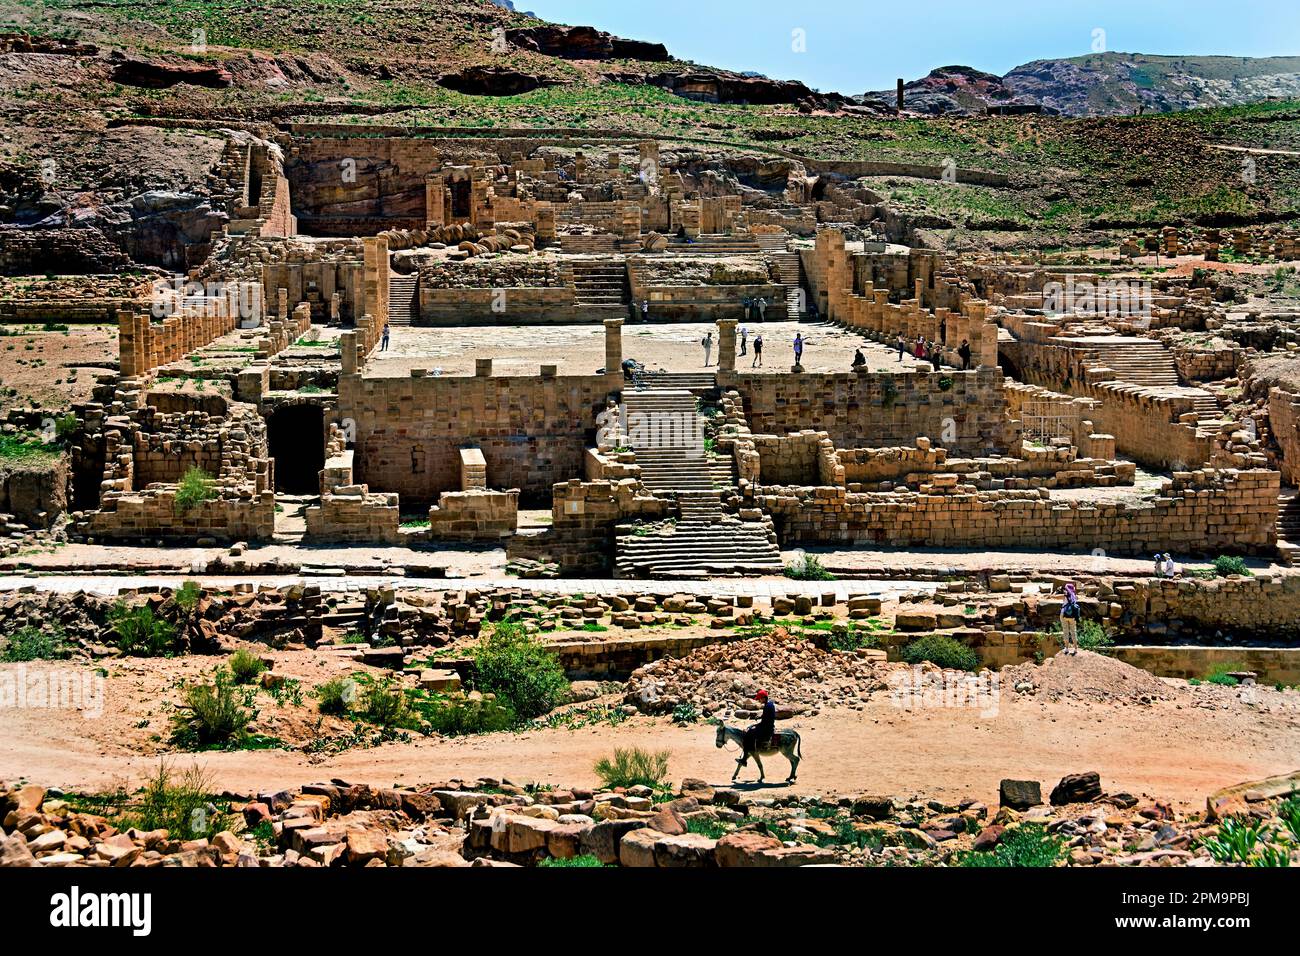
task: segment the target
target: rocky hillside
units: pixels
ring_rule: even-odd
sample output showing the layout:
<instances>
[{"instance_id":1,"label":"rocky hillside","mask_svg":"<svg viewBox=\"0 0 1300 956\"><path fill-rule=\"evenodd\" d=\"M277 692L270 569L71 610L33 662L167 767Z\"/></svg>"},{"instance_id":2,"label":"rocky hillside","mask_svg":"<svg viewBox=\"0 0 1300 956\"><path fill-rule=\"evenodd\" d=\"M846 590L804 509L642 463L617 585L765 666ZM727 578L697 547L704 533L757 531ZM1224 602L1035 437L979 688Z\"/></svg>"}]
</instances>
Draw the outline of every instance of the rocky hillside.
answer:
<instances>
[{"instance_id":1,"label":"rocky hillside","mask_svg":"<svg viewBox=\"0 0 1300 956\"><path fill-rule=\"evenodd\" d=\"M1075 117L1124 115L1232 106L1272 99L1286 99L1300 97L1300 57L1257 58L1221 56L1203 57L1159 56L1110 52L1074 58L1037 60L1017 67L1002 77L961 66L940 67L921 79L905 84L905 106L908 111L928 115L969 115L986 111L1011 112L1037 111ZM858 99L864 106L894 106L895 90L871 92Z\"/></svg>"}]
</instances>

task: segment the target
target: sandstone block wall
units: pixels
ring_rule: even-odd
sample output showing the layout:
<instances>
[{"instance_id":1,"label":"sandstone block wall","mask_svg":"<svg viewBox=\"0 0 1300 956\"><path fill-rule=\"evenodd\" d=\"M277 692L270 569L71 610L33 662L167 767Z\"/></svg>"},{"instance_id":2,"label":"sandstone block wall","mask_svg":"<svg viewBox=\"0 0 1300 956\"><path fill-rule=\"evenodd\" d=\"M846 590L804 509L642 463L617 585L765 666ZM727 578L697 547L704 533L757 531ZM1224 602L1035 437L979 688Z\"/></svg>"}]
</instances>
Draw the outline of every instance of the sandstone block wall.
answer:
<instances>
[{"instance_id":1,"label":"sandstone block wall","mask_svg":"<svg viewBox=\"0 0 1300 956\"><path fill-rule=\"evenodd\" d=\"M895 492L890 494L852 493L843 488L759 488L755 503L774 516L783 543L853 544L892 547L942 547L1104 549L1110 552L1148 554L1162 549L1181 553L1270 552L1276 543L1276 505L1280 476L1276 471L1193 473L1185 480L1168 481L1160 495L1137 503L1087 503L1054 501L1044 492L995 491L918 494Z\"/></svg>"},{"instance_id":2,"label":"sandstone block wall","mask_svg":"<svg viewBox=\"0 0 1300 956\"><path fill-rule=\"evenodd\" d=\"M469 541L493 541L510 537L516 532L519 492L515 490L506 491L471 490L442 493L437 504L429 510L429 538L434 539Z\"/></svg>"},{"instance_id":3,"label":"sandstone block wall","mask_svg":"<svg viewBox=\"0 0 1300 956\"><path fill-rule=\"evenodd\" d=\"M586 448L595 443L596 414L605 408L609 392L604 376L524 377L510 376L375 378L344 374L339 383L339 419L354 422L357 479L379 490L399 492L407 503L435 502L442 492L461 490L460 449L469 445L481 449L492 486L519 489L525 498L546 498L555 482L584 474Z\"/></svg>"},{"instance_id":4,"label":"sandstone block wall","mask_svg":"<svg viewBox=\"0 0 1300 956\"><path fill-rule=\"evenodd\" d=\"M328 542L332 543L357 542L387 545L397 544L400 539L400 514L397 494L371 494L365 485L338 486L332 494L322 495L319 505L306 508L306 537L314 542Z\"/></svg>"},{"instance_id":5,"label":"sandstone block wall","mask_svg":"<svg viewBox=\"0 0 1300 956\"><path fill-rule=\"evenodd\" d=\"M754 433L783 434L809 429L826 432L837 448L911 444L919 436L927 436L955 453L1007 452L1006 400L1002 375L994 368L979 371L930 373L794 373L781 375L738 373L719 384L741 392L749 426ZM780 361L777 342L767 346L773 362Z\"/></svg>"}]
</instances>

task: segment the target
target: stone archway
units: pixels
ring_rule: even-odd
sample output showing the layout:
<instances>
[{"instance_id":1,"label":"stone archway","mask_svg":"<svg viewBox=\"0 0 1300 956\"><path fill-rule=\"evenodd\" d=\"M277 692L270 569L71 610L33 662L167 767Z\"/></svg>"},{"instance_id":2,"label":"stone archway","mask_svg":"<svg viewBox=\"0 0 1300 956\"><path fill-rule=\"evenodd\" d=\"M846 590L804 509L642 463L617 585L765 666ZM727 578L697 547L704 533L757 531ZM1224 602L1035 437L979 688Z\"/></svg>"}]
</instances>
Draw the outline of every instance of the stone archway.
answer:
<instances>
[{"instance_id":1,"label":"stone archway","mask_svg":"<svg viewBox=\"0 0 1300 956\"><path fill-rule=\"evenodd\" d=\"M325 420L323 407L313 403L293 403L279 406L268 416L268 439L270 454L274 461L276 491L287 494L305 495L319 493L319 473L325 464Z\"/></svg>"}]
</instances>

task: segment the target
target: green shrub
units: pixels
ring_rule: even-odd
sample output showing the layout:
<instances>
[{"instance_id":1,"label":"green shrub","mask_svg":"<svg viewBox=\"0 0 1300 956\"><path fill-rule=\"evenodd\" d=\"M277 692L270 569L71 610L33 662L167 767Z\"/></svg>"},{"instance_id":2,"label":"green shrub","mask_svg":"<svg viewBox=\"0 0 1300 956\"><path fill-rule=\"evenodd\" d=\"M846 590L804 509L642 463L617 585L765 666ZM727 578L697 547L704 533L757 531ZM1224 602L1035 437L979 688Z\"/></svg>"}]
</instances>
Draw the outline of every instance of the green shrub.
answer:
<instances>
[{"instance_id":1,"label":"green shrub","mask_svg":"<svg viewBox=\"0 0 1300 956\"><path fill-rule=\"evenodd\" d=\"M826 581L835 580L834 576L823 565L818 557L805 553L785 567L784 572L785 576L794 580L809 581Z\"/></svg>"},{"instance_id":2,"label":"green shrub","mask_svg":"<svg viewBox=\"0 0 1300 956\"><path fill-rule=\"evenodd\" d=\"M205 838L230 828L232 821L228 812L219 807L213 795L213 784L206 772L196 765L177 775L163 760L155 774L141 791L120 820L119 829L124 831L133 827L143 831L166 829L172 839L186 840Z\"/></svg>"},{"instance_id":3,"label":"green shrub","mask_svg":"<svg viewBox=\"0 0 1300 956\"><path fill-rule=\"evenodd\" d=\"M1246 565L1244 559L1238 556L1220 555L1214 561L1214 571L1217 576L1224 577L1231 575L1253 576L1251 571Z\"/></svg>"},{"instance_id":4,"label":"green shrub","mask_svg":"<svg viewBox=\"0 0 1300 956\"><path fill-rule=\"evenodd\" d=\"M595 772L605 788L631 787L640 785L656 788L664 786L670 754L667 750L653 752L637 747L615 749L613 758L603 758L594 765Z\"/></svg>"},{"instance_id":5,"label":"green shrub","mask_svg":"<svg viewBox=\"0 0 1300 956\"><path fill-rule=\"evenodd\" d=\"M247 736L247 728L256 714L241 706L237 696L233 679L229 672L222 669L217 671L213 683L194 685L185 690L183 707L174 719L173 742L188 749L203 749L240 743Z\"/></svg>"},{"instance_id":6,"label":"green shrub","mask_svg":"<svg viewBox=\"0 0 1300 956\"><path fill-rule=\"evenodd\" d=\"M979 658L975 651L951 637L944 635L927 635L913 641L904 647L901 653L903 660L910 664L917 664L927 661L931 662L943 668L973 671L979 667Z\"/></svg>"},{"instance_id":7,"label":"green shrub","mask_svg":"<svg viewBox=\"0 0 1300 956\"><path fill-rule=\"evenodd\" d=\"M256 680L269 666L258 656L245 649L240 649L231 656L228 663L235 684L249 684Z\"/></svg>"},{"instance_id":8,"label":"green shrub","mask_svg":"<svg viewBox=\"0 0 1300 956\"><path fill-rule=\"evenodd\" d=\"M118 601L109 612L109 623L118 635L118 648L127 654L138 656L162 656L175 650L175 628L171 623L155 613L154 609L148 605L133 607L122 601Z\"/></svg>"},{"instance_id":9,"label":"green shrub","mask_svg":"<svg viewBox=\"0 0 1300 956\"><path fill-rule=\"evenodd\" d=\"M687 832L700 834L712 839L716 840L730 832L732 828L718 820L705 817L692 817L686 820Z\"/></svg>"},{"instance_id":10,"label":"green shrub","mask_svg":"<svg viewBox=\"0 0 1300 956\"><path fill-rule=\"evenodd\" d=\"M568 858L545 857L538 865L539 867L552 868L598 868L606 866L596 856L589 854Z\"/></svg>"},{"instance_id":11,"label":"green shrub","mask_svg":"<svg viewBox=\"0 0 1300 956\"><path fill-rule=\"evenodd\" d=\"M360 714L366 721L387 729L398 728L408 728L413 722L413 716L407 701L406 693L395 677L386 677L382 681L372 682L365 696L365 701Z\"/></svg>"},{"instance_id":12,"label":"green shrub","mask_svg":"<svg viewBox=\"0 0 1300 956\"><path fill-rule=\"evenodd\" d=\"M185 581L179 589L173 594L173 601L182 614L187 617L193 614L203 593L202 587L195 581Z\"/></svg>"},{"instance_id":13,"label":"green shrub","mask_svg":"<svg viewBox=\"0 0 1300 956\"><path fill-rule=\"evenodd\" d=\"M1080 620L1078 624L1077 631L1079 647L1086 650L1101 651L1113 646L1114 642L1112 637L1102 624L1096 621L1088 620Z\"/></svg>"},{"instance_id":14,"label":"green shrub","mask_svg":"<svg viewBox=\"0 0 1300 956\"><path fill-rule=\"evenodd\" d=\"M874 648L879 646L879 637L866 628L859 626L854 622L849 622L845 630L838 632L832 629L828 644L831 649L845 651L854 651L860 648Z\"/></svg>"},{"instance_id":15,"label":"green shrub","mask_svg":"<svg viewBox=\"0 0 1300 956\"><path fill-rule=\"evenodd\" d=\"M699 721L700 717L700 712L696 706L689 702L682 702L675 706L672 713L672 719L674 723L683 724L690 724Z\"/></svg>"},{"instance_id":16,"label":"green shrub","mask_svg":"<svg viewBox=\"0 0 1300 956\"><path fill-rule=\"evenodd\" d=\"M1234 817L1230 817L1223 821L1216 836L1203 840L1202 844L1209 852L1215 861L1221 863L1247 863L1261 842L1264 825L1262 821L1252 822Z\"/></svg>"},{"instance_id":17,"label":"green shrub","mask_svg":"<svg viewBox=\"0 0 1300 956\"><path fill-rule=\"evenodd\" d=\"M499 701L491 694L472 699L464 694L448 695L434 695L425 700L418 701L413 705L429 723L433 731L448 736L453 736L495 732L509 729L517 723L516 716L509 706Z\"/></svg>"},{"instance_id":18,"label":"green shrub","mask_svg":"<svg viewBox=\"0 0 1300 956\"><path fill-rule=\"evenodd\" d=\"M175 509L178 514L187 513L203 503L216 497L217 492L212 479L204 470L192 466L182 476L178 483L175 498Z\"/></svg>"},{"instance_id":19,"label":"green shrub","mask_svg":"<svg viewBox=\"0 0 1300 956\"><path fill-rule=\"evenodd\" d=\"M991 851L970 851L960 856L960 865L967 867L1054 867L1064 855L1064 845L1060 839L1047 833L1046 829L1040 824L1025 824L1007 832L997 846Z\"/></svg>"},{"instance_id":20,"label":"green shrub","mask_svg":"<svg viewBox=\"0 0 1300 956\"><path fill-rule=\"evenodd\" d=\"M569 683L559 662L540 642L529 636L516 621L504 620L496 625L492 633L478 645L474 653L474 685L481 692L494 694L521 720L533 719L549 712L565 700L569 691Z\"/></svg>"},{"instance_id":21,"label":"green shrub","mask_svg":"<svg viewBox=\"0 0 1300 956\"><path fill-rule=\"evenodd\" d=\"M334 678L315 687L313 693L318 702L318 708L321 714L341 715L347 713L351 702L354 697L356 685L355 681L345 678Z\"/></svg>"},{"instance_id":22,"label":"green shrub","mask_svg":"<svg viewBox=\"0 0 1300 956\"><path fill-rule=\"evenodd\" d=\"M8 663L60 659L68 655L65 645L66 637L62 629L55 625L44 629L31 626L24 626L11 633L7 638L5 646L0 652L0 662Z\"/></svg>"}]
</instances>

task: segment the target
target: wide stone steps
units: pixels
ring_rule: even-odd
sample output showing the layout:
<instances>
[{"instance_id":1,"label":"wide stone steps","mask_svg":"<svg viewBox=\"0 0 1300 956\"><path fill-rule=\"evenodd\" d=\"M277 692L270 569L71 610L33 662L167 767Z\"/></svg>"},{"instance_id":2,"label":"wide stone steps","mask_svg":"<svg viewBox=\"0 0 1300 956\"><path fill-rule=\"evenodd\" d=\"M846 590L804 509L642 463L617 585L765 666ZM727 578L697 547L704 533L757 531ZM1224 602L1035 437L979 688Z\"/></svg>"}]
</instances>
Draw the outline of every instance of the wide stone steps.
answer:
<instances>
[{"instance_id":1,"label":"wide stone steps","mask_svg":"<svg viewBox=\"0 0 1300 956\"><path fill-rule=\"evenodd\" d=\"M715 255L722 256L745 255L759 255L763 250L759 243L752 238L741 238L726 236L703 235L690 242L676 240L669 242L665 251L675 255Z\"/></svg>"},{"instance_id":2,"label":"wide stone steps","mask_svg":"<svg viewBox=\"0 0 1300 956\"><path fill-rule=\"evenodd\" d=\"M718 517L718 521L706 521L696 518L682 520L670 534L621 535L617 540L615 571L618 577L665 577L688 576L700 573L722 576L779 574L783 569L780 552L765 524Z\"/></svg>"},{"instance_id":3,"label":"wide stone steps","mask_svg":"<svg viewBox=\"0 0 1300 956\"><path fill-rule=\"evenodd\" d=\"M393 326L410 326L418 311L416 300L417 288L417 276L389 275L389 324Z\"/></svg>"}]
</instances>

